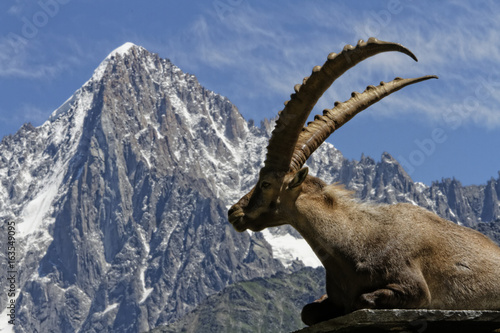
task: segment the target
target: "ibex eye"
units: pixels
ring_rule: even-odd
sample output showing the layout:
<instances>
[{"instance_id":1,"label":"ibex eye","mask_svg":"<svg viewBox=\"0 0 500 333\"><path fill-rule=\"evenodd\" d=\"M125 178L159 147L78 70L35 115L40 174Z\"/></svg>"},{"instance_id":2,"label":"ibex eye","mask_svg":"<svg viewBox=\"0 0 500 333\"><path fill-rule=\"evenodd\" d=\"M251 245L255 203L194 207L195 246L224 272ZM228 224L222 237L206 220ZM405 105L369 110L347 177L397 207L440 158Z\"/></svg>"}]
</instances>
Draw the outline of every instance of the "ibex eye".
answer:
<instances>
[{"instance_id":1,"label":"ibex eye","mask_svg":"<svg viewBox=\"0 0 500 333\"><path fill-rule=\"evenodd\" d=\"M264 189L266 189L270 187L271 185L271 183L264 181L261 183L261 188Z\"/></svg>"}]
</instances>

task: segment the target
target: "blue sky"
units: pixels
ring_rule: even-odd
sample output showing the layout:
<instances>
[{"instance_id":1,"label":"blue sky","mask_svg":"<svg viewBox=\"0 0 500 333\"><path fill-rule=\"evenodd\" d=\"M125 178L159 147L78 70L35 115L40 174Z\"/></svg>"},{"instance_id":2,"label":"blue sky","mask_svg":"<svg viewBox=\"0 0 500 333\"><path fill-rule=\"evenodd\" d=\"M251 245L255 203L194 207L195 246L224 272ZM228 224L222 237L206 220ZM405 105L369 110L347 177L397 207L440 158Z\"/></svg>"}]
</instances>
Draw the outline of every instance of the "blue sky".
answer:
<instances>
[{"instance_id":1,"label":"blue sky","mask_svg":"<svg viewBox=\"0 0 500 333\"><path fill-rule=\"evenodd\" d=\"M40 126L57 107L87 80L106 55L125 42L132 42L171 60L184 71L194 74L205 87L229 98L247 119L261 120L274 117L293 91L293 86L309 75L313 66L323 64L329 52L339 52L344 46L372 36L385 40L402 43L414 52L419 59L417 64L403 54L386 53L367 60L341 77L318 103L316 112L333 105L334 101L348 99L352 90L362 91L368 85L390 80L397 76L412 77L429 74L439 75L440 79L420 83L395 93L359 115L329 139L348 158L359 159L362 153L378 160L386 150L403 164L414 180L428 183L453 176L464 184L482 184L492 177L497 178L500 165L500 1L419 1L401 0L379 1L281 1L219 0L202 1L54 0L10 0L0 2L0 137L14 133L25 121Z\"/></svg>"}]
</instances>

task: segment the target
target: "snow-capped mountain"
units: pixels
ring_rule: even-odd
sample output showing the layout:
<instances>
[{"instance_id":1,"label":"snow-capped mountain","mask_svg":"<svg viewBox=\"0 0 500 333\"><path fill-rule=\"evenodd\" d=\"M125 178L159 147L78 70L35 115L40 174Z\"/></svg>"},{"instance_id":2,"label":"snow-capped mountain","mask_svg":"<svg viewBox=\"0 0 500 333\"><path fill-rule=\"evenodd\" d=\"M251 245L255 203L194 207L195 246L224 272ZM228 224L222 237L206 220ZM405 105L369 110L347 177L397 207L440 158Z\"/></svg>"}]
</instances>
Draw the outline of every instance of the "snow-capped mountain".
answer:
<instances>
[{"instance_id":1,"label":"snow-capped mountain","mask_svg":"<svg viewBox=\"0 0 500 333\"><path fill-rule=\"evenodd\" d=\"M15 251L16 291L13 297L8 296L9 281L0 280L0 304L5 310L8 302L15 301L16 326L4 326L19 332L141 332L172 321L187 313L208 296L237 281L266 276L298 267L296 257L309 266L319 265L308 246L291 228L279 228L261 233L236 233L226 220L227 208L253 186L264 157L272 122L265 122L258 128L246 122L229 100L202 87L193 75L184 73L176 66L139 46L127 43L114 51L101 63L89 80L39 127L25 125L16 134L3 138L0 144L0 213L2 233L8 235L8 226L15 226ZM384 154L380 163L364 156L360 161L348 161L331 144L324 144L311 158L308 164L312 172L328 182L340 181L355 191L361 198L391 203L405 201L425 206L456 222L489 230L490 222L500 222L500 180L490 180L486 186L462 187L456 180L447 180L429 187L413 182L390 154ZM7 309L0 316L7 318Z\"/></svg>"},{"instance_id":2,"label":"snow-capped mountain","mask_svg":"<svg viewBox=\"0 0 500 333\"><path fill-rule=\"evenodd\" d=\"M258 141L244 139L258 134L258 129L250 129L235 107L226 99L200 86L194 76L184 73L167 60L161 59L138 46L126 44L110 54L96 70L93 76L39 128L27 124L15 134L4 138L0 145L0 209L3 220L16 224L18 292L16 296L16 332L103 332L140 332L175 318L200 302L207 295L220 290L232 282L272 274L284 268L272 257L270 247L259 234L236 233L226 220L227 204L240 193L241 187L257 173L258 159L265 144L264 136ZM5 309L7 293L2 293L2 305ZM2 291L8 285L2 280Z\"/></svg>"}]
</instances>

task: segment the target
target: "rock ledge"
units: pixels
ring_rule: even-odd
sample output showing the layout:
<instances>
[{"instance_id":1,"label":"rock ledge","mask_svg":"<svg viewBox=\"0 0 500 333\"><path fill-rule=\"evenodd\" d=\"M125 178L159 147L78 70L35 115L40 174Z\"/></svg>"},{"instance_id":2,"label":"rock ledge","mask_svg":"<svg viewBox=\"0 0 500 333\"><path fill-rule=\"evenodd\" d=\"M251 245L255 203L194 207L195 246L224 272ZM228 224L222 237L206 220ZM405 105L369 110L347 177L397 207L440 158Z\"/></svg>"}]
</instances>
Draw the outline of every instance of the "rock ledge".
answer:
<instances>
[{"instance_id":1,"label":"rock ledge","mask_svg":"<svg viewBox=\"0 0 500 333\"><path fill-rule=\"evenodd\" d=\"M388 310L359 310L344 316L332 319L295 332L298 333L357 333L368 332L372 333L383 332L423 332L427 333L440 332L465 332L484 333L500 332L500 311L460 310L392 309Z\"/></svg>"}]
</instances>

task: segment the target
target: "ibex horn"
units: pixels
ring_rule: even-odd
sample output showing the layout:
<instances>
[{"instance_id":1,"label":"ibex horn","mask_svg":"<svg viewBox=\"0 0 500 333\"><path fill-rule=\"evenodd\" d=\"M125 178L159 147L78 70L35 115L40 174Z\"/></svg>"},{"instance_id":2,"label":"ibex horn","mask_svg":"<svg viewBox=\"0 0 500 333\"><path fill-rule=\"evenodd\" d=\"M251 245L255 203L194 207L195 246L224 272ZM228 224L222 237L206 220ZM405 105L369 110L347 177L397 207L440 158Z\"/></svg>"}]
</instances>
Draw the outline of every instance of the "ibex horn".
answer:
<instances>
[{"instance_id":1,"label":"ibex horn","mask_svg":"<svg viewBox=\"0 0 500 333\"><path fill-rule=\"evenodd\" d=\"M345 46L342 52L338 54L332 53L328 56L328 59L322 67L318 66L314 67L311 76L303 80L303 85L295 85L295 93L291 95L291 99L285 103L285 107L279 114L275 128L269 141L265 165L261 172L282 172L286 173L289 169L293 153L300 133L311 111L318 100L336 79L349 69L353 67L360 62L379 53L391 51L396 51L401 52L417 60L413 53L400 44L380 41L374 38L370 38L367 42L360 40L356 47L349 45Z\"/></svg>"},{"instance_id":2,"label":"ibex horn","mask_svg":"<svg viewBox=\"0 0 500 333\"><path fill-rule=\"evenodd\" d=\"M290 170L299 170L304 164L309 157L335 130L339 128L351 119L357 114L394 92L399 90L406 86L433 78L437 79L437 76L429 75L417 78L407 79L397 78L387 83L383 82L378 86L368 86L363 93L353 92L351 98L344 103L336 102L334 109L327 109L323 111L323 115L316 115L314 120L302 129L293 154L290 165Z\"/></svg>"}]
</instances>

